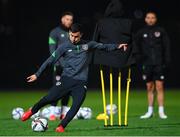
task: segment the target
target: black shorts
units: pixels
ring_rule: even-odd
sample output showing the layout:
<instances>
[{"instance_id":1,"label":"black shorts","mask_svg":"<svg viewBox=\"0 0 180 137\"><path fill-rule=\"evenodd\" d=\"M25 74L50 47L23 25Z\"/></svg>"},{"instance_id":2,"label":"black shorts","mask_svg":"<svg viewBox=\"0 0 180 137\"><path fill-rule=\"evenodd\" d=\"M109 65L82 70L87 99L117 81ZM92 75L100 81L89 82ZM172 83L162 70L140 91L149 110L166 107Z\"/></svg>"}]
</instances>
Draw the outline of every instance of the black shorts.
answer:
<instances>
[{"instance_id":1,"label":"black shorts","mask_svg":"<svg viewBox=\"0 0 180 137\"><path fill-rule=\"evenodd\" d=\"M165 79L164 69L163 66L159 65L154 65L150 66L143 66L143 72L142 79L147 82L158 80L160 81L164 81Z\"/></svg>"}]
</instances>

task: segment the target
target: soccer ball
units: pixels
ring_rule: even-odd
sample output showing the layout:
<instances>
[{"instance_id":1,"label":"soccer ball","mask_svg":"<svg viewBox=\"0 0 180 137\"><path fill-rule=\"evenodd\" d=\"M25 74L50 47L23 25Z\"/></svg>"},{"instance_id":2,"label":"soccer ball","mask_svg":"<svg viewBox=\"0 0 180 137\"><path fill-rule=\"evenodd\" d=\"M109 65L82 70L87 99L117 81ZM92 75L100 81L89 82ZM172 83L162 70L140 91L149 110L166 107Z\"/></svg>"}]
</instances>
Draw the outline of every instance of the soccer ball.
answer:
<instances>
[{"instance_id":1,"label":"soccer ball","mask_svg":"<svg viewBox=\"0 0 180 137\"><path fill-rule=\"evenodd\" d=\"M40 111L39 111L30 117L32 118L30 119L35 119L35 118L40 116Z\"/></svg>"},{"instance_id":2,"label":"soccer ball","mask_svg":"<svg viewBox=\"0 0 180 137\"><path fill-rule=\"evenodd\" d=\"M110 115L111 109L111 105L109 103L106 107L106 111L108 115ZM114 104L112 104L112 113L115 114L117 113L117 106Z\"/></svg>"},{"instance_id":3,"label":"soccer ball","mask_svg":"<svg viewBox=\"0 0 180 137\"><path fill-rule=\"evenodd\" d=\"M41 113L41 116L44 118L49 118L49 117L51 113L51 111L49 107L48 108L44 108Z\"/></svg>"},{"instance_id":4,"label":"soccer ball","mask_svg":"<svg viewBox=\"0 0 180 137\"><path fill-rule=\"evenodd\" d=\"M83 107L82 109L81 107L78 115L79 120L80 119L91 119L92 117L92 110L91 109L87 107Z\"/></svg>"},{"instance_id":5,"label":"soccer ball","mask_svg":"<svg viewBox=\"0 0 180 137\"><path fill-rule=\"evenodd\" d=\"M43 132L47 130L48 128L48 121L47 120L43 118L38 117L36 118L32 121L32 122L31 126L33 131L38 132Z\"/></svg>"},{"instance_id":6,"label":"soccer ball","mask_svg":"<svg viewBox=\"0 0 180 137\"><path fill-rule=\"evenodd\" d=\"M56 106L54 112L54 113L56 117L60 117L61 113L61 107Z\"/></svg>"},{"instance_id":7,"label":"soccer ball","mask_svg":"<svg viewBox=\"0 0 180 137\"><path fill-rule=\"evenodd\" d=\"M17 120L21 118L24 112L23 108L17 107L18 108L14 108L12 111L12 115L13 119Z\"/></svg>"}]
</instances>

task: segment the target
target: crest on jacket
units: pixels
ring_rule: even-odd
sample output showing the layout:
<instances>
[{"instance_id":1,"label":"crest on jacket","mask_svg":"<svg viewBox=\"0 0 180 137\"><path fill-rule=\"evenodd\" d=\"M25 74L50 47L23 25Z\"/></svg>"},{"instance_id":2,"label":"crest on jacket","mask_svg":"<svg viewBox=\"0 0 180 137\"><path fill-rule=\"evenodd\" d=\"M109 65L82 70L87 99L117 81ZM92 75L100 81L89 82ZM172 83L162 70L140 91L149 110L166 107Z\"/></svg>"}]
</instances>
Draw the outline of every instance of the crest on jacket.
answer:
<instances>
[{"instance_id":1,"label":"crest on jacket","mask_svg":"<svg viewBox=\"0 0 180 137\"><path fill-rule=\"evenodd\" d=\"M83 50L87 51L88 49L88 45L87 44L83 44L82 47Z\"/></svg>"},{"instance_id":2,"label":"crest on jacket","mask_svg":"<svg viewBox=\"0 0 180 137\"><path fill-rule=\"evenodd\" d=\"M158 31L157 31L154 33L155 37L160 37L161 35L162 34Z\"/></svg>"}]
</instances>

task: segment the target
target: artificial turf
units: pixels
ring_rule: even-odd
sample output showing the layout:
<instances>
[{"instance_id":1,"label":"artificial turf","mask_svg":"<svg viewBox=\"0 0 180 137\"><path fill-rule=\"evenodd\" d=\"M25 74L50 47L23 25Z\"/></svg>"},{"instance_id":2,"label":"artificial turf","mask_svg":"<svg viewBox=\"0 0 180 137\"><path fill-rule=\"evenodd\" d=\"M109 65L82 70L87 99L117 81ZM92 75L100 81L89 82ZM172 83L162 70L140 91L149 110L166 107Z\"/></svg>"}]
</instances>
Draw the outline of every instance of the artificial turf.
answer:
<instances>
[{"instance_id":1,"label":"artificial turf","mask_svg":"<svg viewBox=\"0 0 180 137\"><path fill-rule=\"evenodd\" d=\"M93 118L89 120L74 120L69 124L64 133L58 133L54 132L56 127L59 122L58 120L53 122L49 121L49 129L45 132L33 132L31 129L31 119L26 122L22 122L19 120L13 120L11 114L12 109L16 107L21 107L27 109L40 99L42 96L46 94L46 91L1 91L0 94L0 136L58 136L62 135L63 136L127 136L125 135L134 136L152 136L150 135L157 136L180 136L180 94L179 90L174 90L168 89L165 94L165 111L169 117L165 120L161 120L158 115L158 110L157 103L155 104L154 115L151 119L145 120L140 120L139 116L145 113L147 109L147 105L146 92L142 90L131 90L129 100L128 125L128 127L112 127L104 128L104 121L97 121L96 118L97 114L103 112L102 105L102 98L100 90L90 90L87 92L87 96L83 106L90 107L93 112ZM114 102L117 102L117 99L115 99L117 96L117 92L114 92ZM117 116L116 114L114 123L117 124ZM122 103L122 111L124 111L124 103ZM124 93L123 91L122 101L124 102Z\"/></svg>"}]
</instances>

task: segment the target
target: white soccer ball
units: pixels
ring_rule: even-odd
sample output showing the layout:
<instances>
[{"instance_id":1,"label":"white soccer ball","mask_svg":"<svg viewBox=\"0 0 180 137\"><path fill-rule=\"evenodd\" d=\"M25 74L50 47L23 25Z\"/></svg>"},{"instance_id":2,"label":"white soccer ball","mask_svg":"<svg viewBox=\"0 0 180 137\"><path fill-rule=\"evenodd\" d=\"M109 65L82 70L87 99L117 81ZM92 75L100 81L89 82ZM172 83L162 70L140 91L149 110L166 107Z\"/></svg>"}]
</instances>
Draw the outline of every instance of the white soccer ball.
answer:
<instances>
[{"instance_id":1,"label":"white soccer ball","mask_svg":"<svg viewBox=\"0 0 180 137\"><path fill-rule=\"evenodd\" d=\"M13 119L17 120L21 118L24 112L23 108L17 107L18 108L14 108L12 111L12 115Z\"/></svg>"},{"instance_id":2,"label":"white soccer ball","mask_svg":"<svg viewBox=\"0 0 180 137\"><path fill-rule=\"evenodd\" d=\"M32 122L31 126L33 131L38 132L43 132L47 130L48 128L48 121L47 120L43 118L38 117L36 118L32 121Z\"/></svg>"},{"instance_id":3,"label":"white soccer ball","mask_svg":"<svg viewBox=\"0 0 180 137\"><path fill-rule=\"evenodd\" d=\"M61 114L61 107L57 106L56 105L54 112L55 116L59 118Z\"/></svg>"},{"instance_id":4,"label":"white soccer ball","mask_svg":"<svg viewBox=\"0 0 180 137\"><path fill-rule=\"evenodd\" d=\"M49 117L51 113L51 111L49 107L48 108L44 108L41 112L41 116L44 118L49 118Z\"/></svg>"},{"instance_id":5,"label":"white soccer ball","mask_svg":"<svg viewBox=\"0 0 180 137\"><path fill-rule=\"evenodd\" d=\"M111 105L109 103L106 107L106 112L109 116L111 112ZM117 113L117 106L114 104L112 104L112 113L115 114Z\"/></svg>"},{"instance_id":6,"label":"white soccer ball","mask_svg":"<svg viewBox=\"0 0 180 137\"><path fill-rule=\"evenodd\" d=\"M92 117L92 110L91 109L87 107L82 107L84 108L80 108L78 116L79 119L91 119Z\"/></svg>"},{"instance_id":7,"label":"white soccer ball","mask_svg":"<svg viewBox=\"0 0 180 137\"><path fill-rule=\"evenodd\" d=\"M35 119L35 118L40 116L40 111L39 111L30 117L32 118L30 119Z\"/></svg>"}]
</instances>

